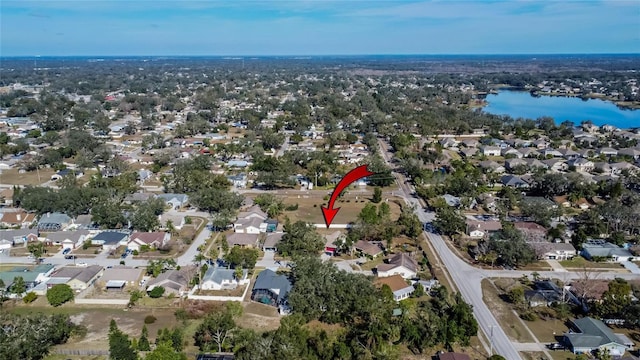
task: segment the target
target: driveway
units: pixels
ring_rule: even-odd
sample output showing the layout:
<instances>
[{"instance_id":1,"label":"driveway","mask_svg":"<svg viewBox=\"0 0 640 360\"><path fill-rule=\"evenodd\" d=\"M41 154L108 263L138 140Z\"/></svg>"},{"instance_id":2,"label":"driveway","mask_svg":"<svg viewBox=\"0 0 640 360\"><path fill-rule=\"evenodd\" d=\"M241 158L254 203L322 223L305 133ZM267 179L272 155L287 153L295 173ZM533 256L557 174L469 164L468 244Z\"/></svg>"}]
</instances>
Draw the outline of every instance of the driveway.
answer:
<instances>
[{"instance_id":1,"label":"driveway","mask_svg":"<svg viewBox=\"0 0 640 360\"><path fill-rule=\"evenodd\" d=\"M546 260L548 264L552 267L553 271L558 272L567 272L567 270L556 260Z\"/></svg>"},{"instance_id":2,"label":"driveway","mask_svg":"<svg viewBox=\"0 0 640 360\"><path fill-rule=\"evenodd\" d=\"M638 265L630 261L625 261L627 262L622 262L622 265L633 274L640 274L640 267L638 267Z\"/></svg>"}]
</instances>

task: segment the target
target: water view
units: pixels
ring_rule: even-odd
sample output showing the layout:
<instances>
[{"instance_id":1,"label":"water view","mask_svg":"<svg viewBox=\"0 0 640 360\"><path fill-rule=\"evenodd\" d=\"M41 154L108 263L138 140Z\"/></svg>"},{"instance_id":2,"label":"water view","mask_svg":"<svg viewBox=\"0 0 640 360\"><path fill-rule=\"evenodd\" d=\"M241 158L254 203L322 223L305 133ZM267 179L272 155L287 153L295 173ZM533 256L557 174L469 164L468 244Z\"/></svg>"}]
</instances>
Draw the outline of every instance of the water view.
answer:
<instances>
[{"instance_id":1,"label":"water view","mask_svg":"<svg viewBox=\"0 0 640 360\"><path fill-rule=\"evenodd\" d=\"M525 118L536 119L543 116L551 116L558 124L567 120L579 125L584 120L590 120L597 125L609 124L621 128L627 128L640 127L640 110L629 110L618 108L614 103L596 99L592 99L585 101L579 98L569 97L555 97L549 96L533 97L528 92L512 91L501 91L497 94L489 94L486 99L488 104L483 110L489 113L500 115L508 115L514 118Z\"/></svg>"}]
</instances>

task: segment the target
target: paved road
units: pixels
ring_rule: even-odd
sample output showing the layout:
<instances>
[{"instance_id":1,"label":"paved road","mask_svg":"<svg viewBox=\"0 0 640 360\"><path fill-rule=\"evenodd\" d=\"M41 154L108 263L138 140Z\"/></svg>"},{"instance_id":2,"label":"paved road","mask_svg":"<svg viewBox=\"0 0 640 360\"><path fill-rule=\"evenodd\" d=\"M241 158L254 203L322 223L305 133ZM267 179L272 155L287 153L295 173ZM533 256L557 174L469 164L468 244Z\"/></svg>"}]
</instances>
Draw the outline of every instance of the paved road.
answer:
<instances>
[{"instance_id":1,"label":"paved road","mask_svg":"<svg viewBox=\"0 0 640 360\"><path fill-rule=\"evenodd\" d=\"M483 300L481 282L485 276L477 269L469 265L456 256L448 247L440 235L427 232L427 236L465 301L471 304L480 328L485 334L487 339L491 339L493 346L497 353L510 360L522 359L518 351L509 339ZM418 199L411 196L411 190L406 182L405 177L394 171L394 175L406 202L411 205L415 206L415 211L421 222L425 223L433 221L434 214L426 212ZM390 154L384 141L380 140L381 153L385 161L391 166Z\"/></svg>"}]
</instances>

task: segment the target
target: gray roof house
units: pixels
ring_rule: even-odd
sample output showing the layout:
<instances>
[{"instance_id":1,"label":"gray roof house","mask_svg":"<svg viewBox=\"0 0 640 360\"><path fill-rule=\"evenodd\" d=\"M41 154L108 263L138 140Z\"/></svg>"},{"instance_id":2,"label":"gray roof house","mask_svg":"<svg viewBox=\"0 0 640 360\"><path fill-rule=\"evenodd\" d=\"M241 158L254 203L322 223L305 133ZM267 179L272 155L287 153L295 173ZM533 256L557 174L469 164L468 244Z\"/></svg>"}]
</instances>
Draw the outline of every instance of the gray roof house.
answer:
<instances>
[{"instance_id":1,"label":"gray roof house","mask_svg":"<svg viewBox=\"0 0 640 360\"><path fill-rule=\"evenodd\" d=\"M265 251L276 251L277 249L277 245L280 241L282 237L285 234L282 232L278 233L272 232L274 233L267 233L263 244L262 245L262 250Z\"/></svg>"},{"instance_id":2,"label":"gray roof house","mask_svg":"<svg viewBox=\"0 0 640 360\"><path fill-rule=\"evenodd\" d=\"M261 271L257 277L251 295L251 300L265 304L278 307L280 312L283 313L288 311L287 297L292 288L292 284L286 275L280 275L269 269Z\"/></svg>"},{"instance_id":3,"label":"gray roof house","mask_svg":"<svg viewBox=\"0 0 640 360\"><path fill-rule=\"evenodd\" d=\"M232 233L227 236L226 239L229 246L253 247L258 246L258 240L259 236L258 234L236 233Z\"/></svg>"},{"instance_id":4,"label":"gray roof house","mask_svg":"<svg viewBox=\"0 0 640 360\"><path fill-rule=\"evenodd\" d=\"M247 268L243 270L243 275L241 279L236 279L234 269L228 269L215 266L209 268L202 279L202 283L200 287L201 290L231 290L236 288L240 285L245 285L251 280L247 278L248 272Z\"/></svg>"},{"instance_id":5,"label":"gray roof house","mask_svg":"<svg viewBox=\"0 0 640 360\"><path fill-rule=\"evenodd\" d=\"M184 194L176 194L169 193L165 194L160 194L156 195L156 198L162 199L166 204L170 204L174 209L177 209L186 206L188 202L188 195Z\"/></svg>"},{"instance_id":6,"label":"gray roof house","mask_svg":"<svg viewBox=\"0 0 640 360\"><path fill-rule=\"evenodd\" d=\"M126 246L129 238L129 234L124 232L112 231L103 231L96 235L91 239L91 244L99 246L108 246L114 248L121 246Z\"/></svg>"},{"instance_id":7,"label":"gray roof house","mask_svg":"<svg viewBox=\"0 0 640 360\"><path fill-rule=\"evenodd\" d=\"M56 283L65 283L75 290L83 290L92 285L103 272L103 267L98 265L92 265L85 267L63 267L50 276L50 281L46 282L49 287Z\"/></svg>"},{"instance_id":8,"label":"gray roof house","mask_svg":"<svg viewBox=\"0 0 640 360\"><path fill-rule=\"evenodd\" d=\"M601 240L595 239L597 240L589 240L583 244L583 248L580 254L587 259L591 259L595 257L609 258L612 262L624 262L629 261L633 258L633 254L628 250L611 243Z\"/></svg>"},{"instance_id":9,"label":"gray roof house","mask_svg":"<svg viewBox=\"0 0 640 360\"><path fill-rule=\"evenodd\" d=\"M61 213L49 213L42 215L38 222L38 229L41 231L59 231L71 224L72 220L68 215Z\"/></svg>"},{"instance_id":10,"label":"gray roof house","mask_svg":"<svg viewBox=\"0 0 640 360\"><path fill-rule=\"evenodd\" d=\"M38 231L35 229L19 229L15 230L4 230L0 231L0 242L2 242L0 249L7 249L13 246L23 244L30 241L36 241L38 238Z\"/></svg>"},{"instance_id":11,"label":"gray roof house","mask_svg":"<svg viewBox=\"0 0 640 360\"><path fill-rule=\"evenodd\" d=\"M631 342L625 337L616 334L600 320L588 317L580 319L573 320L573 331L564 334L564 342L574 354L587 353L600 349L608 349L610 355L617 357L621 356L628 350L633 349L633 342Z\"/></svg>"},{"instance_id":12,"label":"gray roof house","mask_svg":"<svg viewBox=\"0 0 640 360\"><path fill-rule=\"evenodd\" d=\"M69 248L73 249L78 247L82 245L84 241L89 237L90 231L86 230L77 230L75 231L62 231L50 233L47 234L45 242L50 243L54 245L61 245L64 249Z\"/></svg>"}]
</instances>

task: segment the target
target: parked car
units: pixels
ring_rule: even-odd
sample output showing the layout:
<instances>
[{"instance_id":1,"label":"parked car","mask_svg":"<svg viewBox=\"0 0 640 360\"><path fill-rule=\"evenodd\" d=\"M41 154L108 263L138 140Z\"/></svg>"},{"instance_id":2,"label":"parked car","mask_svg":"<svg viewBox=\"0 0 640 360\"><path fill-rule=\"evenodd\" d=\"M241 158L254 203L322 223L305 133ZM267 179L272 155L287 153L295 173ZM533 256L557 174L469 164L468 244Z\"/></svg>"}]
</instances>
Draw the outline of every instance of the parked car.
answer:
<instances>
[{"instance_id":1,"label":"parked car","mask_svg":"<svg viewBox=\"0 0 640 360\"><path fill-rule=\"evenodd\" d=\"M77 263L76 266L81 267L87 267L88 265L88 264L84 262L79 262L81 263Z\"/></svg>"},{"instance_id":2,"label":"parked car","mask_svg":"<svg viewBox=\"0 0 640 360\"><path fill-rule=\"evenodd\" d=\"M65 255L69 253L71 250L71 248L67 248L63 250L62 254L66 254Z\"/></svg>"}]
</instances>

